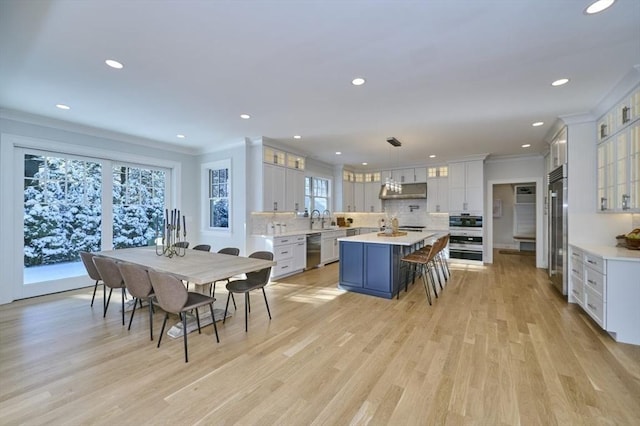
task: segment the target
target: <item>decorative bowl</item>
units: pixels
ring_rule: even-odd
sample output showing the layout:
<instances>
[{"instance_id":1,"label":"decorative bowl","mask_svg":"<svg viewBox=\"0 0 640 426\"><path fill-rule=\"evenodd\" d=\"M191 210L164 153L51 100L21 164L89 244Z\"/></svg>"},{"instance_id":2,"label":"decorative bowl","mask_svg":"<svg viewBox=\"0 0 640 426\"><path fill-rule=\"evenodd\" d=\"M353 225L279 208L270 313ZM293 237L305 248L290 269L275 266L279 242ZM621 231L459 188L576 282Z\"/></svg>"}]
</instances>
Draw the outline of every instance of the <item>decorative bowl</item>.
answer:
<instances>
[{"instance_id":1,"label":"decorative bowl","mask_svg":"<svg viewBox=\"0 0 640 426\"><path fill-rule=\"evenodd\" d=\"M640 249L640 239L636 238L633 239L631 238L626 237L626 244L627 248L638 249Z\"/></svg>"}]
</instances>

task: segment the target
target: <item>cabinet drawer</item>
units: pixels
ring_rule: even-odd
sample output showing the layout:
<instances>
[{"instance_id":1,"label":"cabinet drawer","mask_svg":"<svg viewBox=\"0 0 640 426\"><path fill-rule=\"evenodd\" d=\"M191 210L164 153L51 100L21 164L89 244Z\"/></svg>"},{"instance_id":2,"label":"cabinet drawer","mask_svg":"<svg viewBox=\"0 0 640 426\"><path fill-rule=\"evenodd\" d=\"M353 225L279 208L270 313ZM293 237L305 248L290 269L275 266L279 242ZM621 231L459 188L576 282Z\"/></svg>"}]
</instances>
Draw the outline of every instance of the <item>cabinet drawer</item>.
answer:
<instances>
[{"instance_id":1,"label":"cabinet drawer","mask_svg":"<svg viewBox=\"0 0 640 426\"><path fill-rule=\"evenodd\" d=\"M571 278L571 296L574 302L578 303L580 306L584 307L584 286L582 280L572 275Z\"/></svg>"},{"instance_id":2,"label":"cabinet drawer","mask_svg":"<svg viewBox=\"0 0 640 426\"><path fill-rule=\"evenodd\" d=\"M306 242L306 235L299 235L292 237L295 244L296 243Z\"/></svg>"},{"instance_id":3,"label":"cabinet drawer","mask_svg":"<svg viewBox=\"0 0 640 426\"><path fill-rule=\"evenodd\" d=\"M273 241L274 248L275 247L293 243L296 239L293 237L275 237Z\"/></svg>"},{"instance_id":4,"label":"cabinet drawer","mask_svg":"<svg viewBox=\"0 0 640 426\"><path fill-rule=\"evenodd\" d=\"M602 274L606 274L606 272L603 258L598 256L593 255L589 253L584 253L583 257L585 266L587 266L598 272Z\"/></svg>"},{"instance_id":5,"label":"cabinet drawer","mask_svg":"<svg viewBox=\"0 0 640 426\"><path fill-rule=\"evenodd\" d=\"M279 261L288 259L293 257L293 251L294 245L290 244L286 244L288 245L285 245L274 247L274 260Z\"/></svg>"},{"instance_id":6,"label":"cabinet drawer","mask_svg":"<svg viewBox=\"0 0 640 426\"><path fill-rule=\"evenodd\" d=\"M575 277L581 280L583 280L584 276L584 266L582 262L580 261L576 262L572 257L572 260L570 268L570 276Z\"/></svg>"},{"instance_id":7,"label":"cabinet drawer","mask_svg":"<svg viewBox=\"0 0 640 426\"><path fill-rule=\"evenodd\" d=\"M585 300L584 309L602 328L606 328L605 321L604 323L605 313L604 311L606 306L601 296L595 293L590 287L585 285Z\"/></svg>"},{"instance_id":8,"label":"cabinet drawer","mask_svg":"<svg viewBox=\"0 0 640 426\"><path fill-rule=\"evenodd\" d=\"M288 274L294 271L293 264L293 259L287 259L289 260L279 261L276 263L278 264L274 266L272 270L272 276L276 277Z\"/></svg>"},{"instance_id":9,"label":"cabinet drawer","mask_svg":"<svg viewBox=\"0 0 640 426\"><path fill-rule=\"evenodd\" d=\"M584 279L583 281L585 286L590 289L603 298L603 300L606 300L605 281L605 276L589 267L584 267Z\"/></svg>"},{"instance_id":10,"label":"cabinet drawer","mask_svg":"<svg viewBox=\"0 0 640 426\"><path fill-rule=\"evenodd\" d=\"M571 249L571 261L574 262L583 262L583 254L582 250L576 248L572 246Z\"/></svg>"}]
</instances>

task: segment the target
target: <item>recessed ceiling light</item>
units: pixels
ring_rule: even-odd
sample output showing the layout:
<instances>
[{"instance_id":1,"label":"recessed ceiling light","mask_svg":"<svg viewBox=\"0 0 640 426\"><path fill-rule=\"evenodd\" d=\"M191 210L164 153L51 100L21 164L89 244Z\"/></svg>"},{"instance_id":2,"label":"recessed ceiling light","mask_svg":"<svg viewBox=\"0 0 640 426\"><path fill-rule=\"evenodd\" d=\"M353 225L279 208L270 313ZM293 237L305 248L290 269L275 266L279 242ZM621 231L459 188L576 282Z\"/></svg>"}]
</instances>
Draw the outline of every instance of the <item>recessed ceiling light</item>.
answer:
<instances>
[{"instance_id":1,"label":"recessed ceiling light","mask_svg":"<svg viewBox=\"0 0 640 426\"><path fill-rule=\"evenodd\" d=\"M294 135L293 138L296 139L301 139L301 136L299 135Z\"/></svg>"},{"instance_id":2,"label":"recessed ceiling light","mask_svg":"<svg viewBox=\"0 0 640 426\"><path fill-rule=\"evenodd\" d=\"M590 5L585 9L584 13L588 15L596 14L603 11L611 6L612 6L615 1L616 0L597 0Z\"/></svg>"},{"instance_id":3,"label":"recessed ceiling light","mask_svg":"<svg viewBox=\"0 0 640 426\"><path fill-rule=\"evenodd\" d=\"M520 146L522 146L522 148L527 148L531 146L530 144L524 144Z\"/></svg>"},{"instance_id":4,"label":"recessed ceiling light","mask_svg":"<svg viewBox=\"0 0 640 426\"><path fill-rule=\"evenodd\" d=\"M357 77L352 80L352 84L356 86L360 86L364 84L365 84L366 80L365 79L361 77Z\"/></svg>"},{"instance_id":5,"label":"recessed ceiling light","mask_svg":"<svg viewBox=\"0 0 640 426\"><path fill-rule=\"evenodd\" d=\"M123 64L115 60L111 59L108 59L104 61L108 66L113 68L116 69L121 69L123 68Z\"/></svg>"},{"instance_id":6,"label":"recessed ceiling light","mask_svg":"<svg viewBox=\"0 0 640 426\"><path fill-rule=\"evenodd\" d=\"M557 87L557 86L561 86L569 82L569 79L567 78L561 78L563 79L559 79L551 83L551 85Z\"/></svg>"},{"instance_id":7,"label":"recessed ceiling light","mask_svg":"<svg viewBox=\"0 0 640 426\"><path fill-rule=\"evenodd\" d=\"M239 116L243 119L249 119L252 117L248 114L242 114Z\"/></svg>"},{"instance_id":8,"label":"recessed ceiling light","mask_svg":"<svg viewBox=\"0 0 640 426\"><path fill-rule=\"evenodd\" d=\"M430 156L429 154L429 158L436 158L436 155L435 154L431 154Z\"/></svg>"},{"instance_id":9,"label":"recessed ceiling light","mask_svg":"<svg viewBox=\"0 0 640 426\"><path fill-rule=\"evenodd\" d=\"M56 104L56 107L62 110L70 110L71 108L69 106L62 104Z\"/></svg>"},{"instance_id":10,"label":"recessed ceiling light","mask_svg":"<svg viewBox=\"0 0 640 426\"><path fill-rule=\"evenodd\" d=\"M177 134L176 137L180 139L184 139L185 137L185 135L181 134Z\"/></svg>"},{"instance_id":11,"label":"recessed ceiling light","mask_svg":"<svg viewBox=\"0 0 640 426\"><path fill-rule=\"evenodd\" d=\"M363 167L364 166L367 166L369 164L366 162L362 162Z\"/></svg>"},{"instance_id":12,"label":"recessed ceiling light","mask_svg":"<svg viewBox=\"0 0 640 426\"><path fill-rule=\"evenodd\" d=\"M337 155L341 155L342 153L339 151L338 150L335 154Z\"/></svg>"},{"instance_id":13,"label":"recessed ceiling light","mask_svg":"<svg viewBox=\"0 0 640 426\"><path fill-rule=\"evenodd\" d=\"M534 127L538 127L544 125L544 122L540 121L532 123L533 128Z\"/></svg>"}]
</instances>

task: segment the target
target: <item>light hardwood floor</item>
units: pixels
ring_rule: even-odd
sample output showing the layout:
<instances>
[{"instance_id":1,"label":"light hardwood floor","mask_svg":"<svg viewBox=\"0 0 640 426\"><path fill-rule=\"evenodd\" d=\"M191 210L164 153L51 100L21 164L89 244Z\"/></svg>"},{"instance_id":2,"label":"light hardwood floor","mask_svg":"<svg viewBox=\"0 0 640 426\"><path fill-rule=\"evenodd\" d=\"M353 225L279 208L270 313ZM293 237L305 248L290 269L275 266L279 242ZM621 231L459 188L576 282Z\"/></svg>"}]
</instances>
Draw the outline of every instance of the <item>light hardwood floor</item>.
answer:
<instances>
[{"instance_id":1,"label":"light hardwood floor","mask_svg":"<svg viewBox=\"0 0 640 426\"><path fill-rule=\"evenodd\" d=\"M219 328L220 344L216 344L210 326L189 336L189 364L184 364L182 339L165 338L159 350L149 341L146 309L136 314L131 332L121 325L116 302L103 320L100 295L93 309L89 307L91 288L21 301L0 307L0 424L109 424L172 424L347 425L351 424L428 425L562 425L587 424L640 425L640 347L616 343L578 308L570 305L548 284L544 271L535 269L533 257L495 254L495 264L484 267L453 266L452 278L432 307L428 305L419 280L398 300L386 300L337 290L337 264L281 280L267 287L273 319L269 322L260 293L254 295L248 333L244 332L242 300L237 313ZM156 313L154 323L158 333L163 315ZM218 307L224 307L225 294L219 294Z\"/></svg>"}]
</instances>

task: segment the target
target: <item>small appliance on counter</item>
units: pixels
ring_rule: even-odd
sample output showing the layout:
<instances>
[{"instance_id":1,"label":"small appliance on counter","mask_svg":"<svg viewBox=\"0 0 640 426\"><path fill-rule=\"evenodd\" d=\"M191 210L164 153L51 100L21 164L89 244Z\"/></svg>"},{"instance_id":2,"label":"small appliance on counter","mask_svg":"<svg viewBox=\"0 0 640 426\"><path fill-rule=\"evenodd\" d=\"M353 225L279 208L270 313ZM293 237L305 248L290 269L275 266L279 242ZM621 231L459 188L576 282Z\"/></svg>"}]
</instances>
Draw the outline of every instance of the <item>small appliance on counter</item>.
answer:
<instances>
[{"instance_id":1,"label":"small appliance on counter","mask_svg":"<svg viewBox=\"0 0 640 426\"><path fill-rule=\"evenodd\" d=\"M348 225L344 217L336 217L337 225L337 226L342 227L350 226Z\"/></svg>"}]
</instances>

